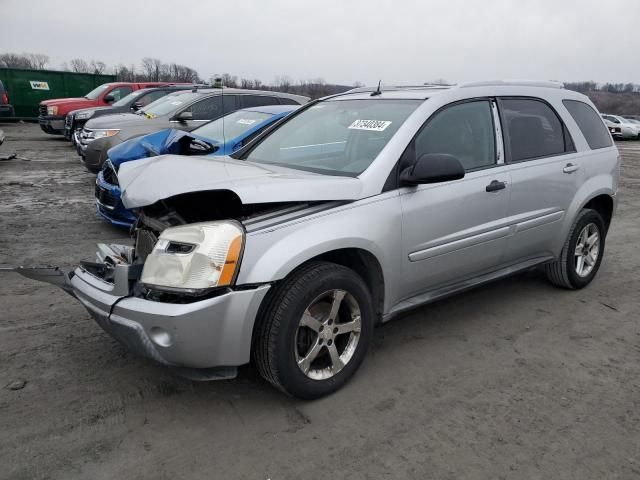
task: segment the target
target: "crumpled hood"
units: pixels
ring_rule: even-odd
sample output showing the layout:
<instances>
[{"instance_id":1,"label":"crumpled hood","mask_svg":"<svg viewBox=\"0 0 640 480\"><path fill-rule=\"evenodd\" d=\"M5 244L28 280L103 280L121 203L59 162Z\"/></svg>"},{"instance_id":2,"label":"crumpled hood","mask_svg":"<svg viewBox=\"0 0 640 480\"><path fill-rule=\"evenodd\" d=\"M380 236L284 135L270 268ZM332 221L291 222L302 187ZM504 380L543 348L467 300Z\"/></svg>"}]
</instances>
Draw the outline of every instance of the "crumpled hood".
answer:
<instances>
[{"instance_id":1,"label":"crumpled hood","mask_svg":"<svg viewBox=\"0 0 640 480\"><path fill-rule=\"evenodd\" d=\"M180 154L180 145L179 140L185 136L202 140L210 144L215 144L219 143L208 139L185 131L173 129L166 129L160 131L139 137L133 138L111 148L108 152L108 157L112 164L117 167L124 163L135 160L166 154Z\"/></svg>"},{"instance_id":2,"label":"crumpled hood","mask_svg":"<svg viewBox=\"0 0 640 480\"><path fill-rule=\"evenodd\" d=\"M122 193L122 200L126 208L136 208L153 204L160 200L184 193L213 190L230 190L237 194L241 201L246 204L298 201L351 200L359 199L363 189L362 181L358 178L318 174L271 165L254 163L233 159L227 156L217 157L163 155L122 164L119 170L118 177Z\"/></svg>"}]
</instances>

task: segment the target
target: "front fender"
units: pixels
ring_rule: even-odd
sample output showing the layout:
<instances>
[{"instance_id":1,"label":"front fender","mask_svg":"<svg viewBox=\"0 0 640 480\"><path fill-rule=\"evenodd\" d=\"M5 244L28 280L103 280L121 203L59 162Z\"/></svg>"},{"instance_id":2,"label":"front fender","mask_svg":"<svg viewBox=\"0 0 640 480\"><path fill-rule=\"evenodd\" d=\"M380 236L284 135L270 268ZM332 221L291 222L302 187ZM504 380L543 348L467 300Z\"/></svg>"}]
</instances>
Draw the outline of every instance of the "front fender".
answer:
<instances>
[{"instance_id":1,"label":"front fender","mask_svg":"<svg viewBox=\"0 0 640 480\"><path fill-rule=\"evenodd\" d=\"M396 298L401 272L401 205L396 191L390 193L348 204L273 228L247 234L244 253L237 282L239 285L266 283L281 280L302 264L321 255L332 251L351 248L363 250L370 253L378 260L383 273L385 288L385 309Z\"/></svg>"}]
</instances>

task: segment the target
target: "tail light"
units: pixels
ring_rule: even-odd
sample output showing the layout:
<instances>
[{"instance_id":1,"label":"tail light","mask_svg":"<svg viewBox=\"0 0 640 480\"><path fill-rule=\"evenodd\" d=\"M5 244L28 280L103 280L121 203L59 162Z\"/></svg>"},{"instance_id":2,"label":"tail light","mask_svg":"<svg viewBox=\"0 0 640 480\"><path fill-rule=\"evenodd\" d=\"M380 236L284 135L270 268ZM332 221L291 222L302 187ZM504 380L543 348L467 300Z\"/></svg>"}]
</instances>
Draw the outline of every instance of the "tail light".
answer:
<instances>
[{"instance_id":1,"label":"tail light","mask_svg":"<svg viewBox=\"0 0 640 480\"><path fill-rule=\"evenodd\" d=\"M8 94L7 92L3 92L1 97L2 101L0 103L7 104L9 103L9 99Z\"/></svg>"}]
</instances>

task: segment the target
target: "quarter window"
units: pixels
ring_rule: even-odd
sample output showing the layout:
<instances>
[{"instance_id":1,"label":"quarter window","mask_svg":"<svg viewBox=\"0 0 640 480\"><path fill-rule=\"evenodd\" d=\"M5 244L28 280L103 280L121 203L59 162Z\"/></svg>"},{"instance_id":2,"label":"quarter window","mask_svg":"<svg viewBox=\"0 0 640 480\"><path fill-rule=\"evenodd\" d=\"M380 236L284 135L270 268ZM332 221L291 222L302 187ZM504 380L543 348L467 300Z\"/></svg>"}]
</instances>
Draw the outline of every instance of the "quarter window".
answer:
<instances>
[{"instance_id":1,"label":"quarter window","mask_svg":"<svg viewBox=\"0 0 640 480\"><path fill-rule=\"evenodd\" d=\"M242 108L256 107L260 106L275 105L279 104L278 99L274 97L269 96L255 95L243 95L239 98L241 98Z\"/></svg>"},{"instance_id":2,"label":"quarter window","mask_svg":"<svg viewBox=\"0 0 640 480\"><path fill-rule=\"evenodd\" d=\"M415 139L415 160L424 154L449 154L455 156L462 164L466 170L472 170L496 164L496 152L493 119L490 102L484 100L461 103L451 106L435 114L428 122Z\"/></svg>"},{"instance_id":3,"label":"quarter window","mask_svg":"<svg viewBox=\"0 0 640 480\"><path fill-rule=\"evenodd\" d=\"M606 128L603 122L595 110L586 103L574 100L563 100L563 103L580 129L591 149L605 148L612 145L611 137Z\"/></svg>"},{"instance_id":4,"label":"quarter window","mask_svg":"<svg viewBox=\"0 0 640 480\"><path fill-rule=\"evenodd\" d=\"M569 135L556 113L545 103L539 100L531 99L501 99L500 104L503 124L503 129L506 133L506 140L510 153L510 161L514 162L531 159L562 154L573 149L573 145Z\"/></svg>"}]
</instances>

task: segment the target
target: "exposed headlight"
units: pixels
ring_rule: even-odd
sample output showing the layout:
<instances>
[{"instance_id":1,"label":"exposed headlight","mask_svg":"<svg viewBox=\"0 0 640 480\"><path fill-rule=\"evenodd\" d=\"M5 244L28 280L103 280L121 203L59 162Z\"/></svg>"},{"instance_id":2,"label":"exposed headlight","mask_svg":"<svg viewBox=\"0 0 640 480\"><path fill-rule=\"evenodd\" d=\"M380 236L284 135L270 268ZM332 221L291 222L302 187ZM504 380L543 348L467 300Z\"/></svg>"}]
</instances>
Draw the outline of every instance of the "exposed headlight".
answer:
<instances>
[{"instance_id":1,"label":"exposed headlight","mask_svg":"<svg viewBox=\"0 0 640 480\"><path fill-rule=\"evenodd\" d=\"M58 106L48 106L47 109L47 114L50 115L57 115L58 111Z\"/></svg>"},{"instance_id":2,"label":"exposed headlight","mask_svg":"<svg viewBox=\"0 0 640 480\"><path fill-rule=\"evenodd\" d=\"M235 280L240 261L244 239L244 231L239 223L232 221L217 221L192 224L169 228L163 231L153 250L148 256L144 264L141 280L148 287L171 291L190 293L196 293L216 287L231 285Z\"/></svg>"},{"instance_id":3,"label":"exposed headlight","mask_svg":"<svg viewBox=\"0 0 640 480\"><path fill-rule=\"evenodd\" d=\"M93 138L96 139L110 137L114 136L118 134L120 130L118 129L95 129L97 130L92 130L93 134Z\"/></svg>"},{"instance_id":4,"label":"exposed headlight","mask_svg":"<svg viewBox=\"0 0 640 480\"><path fill-rule=\"evenodd\" d=\"M89 110L91 111L80 112L74 115L75 119L78 120L82 120L90 118L96 112L93 110Z\"/></svg>"}]
</instances>

